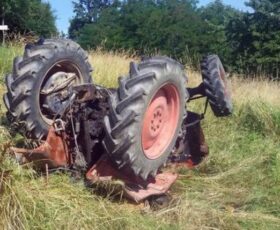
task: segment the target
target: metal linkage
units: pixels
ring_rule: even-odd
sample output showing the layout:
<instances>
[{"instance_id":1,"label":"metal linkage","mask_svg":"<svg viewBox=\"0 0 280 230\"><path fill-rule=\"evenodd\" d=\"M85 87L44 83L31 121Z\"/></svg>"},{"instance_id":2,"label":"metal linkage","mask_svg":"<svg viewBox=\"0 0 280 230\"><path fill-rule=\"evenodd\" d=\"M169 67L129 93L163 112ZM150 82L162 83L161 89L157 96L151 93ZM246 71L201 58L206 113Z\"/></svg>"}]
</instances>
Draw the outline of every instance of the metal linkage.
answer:
<instances>
[{"instance_id":1,"label":"metal linkage","mask_svg":"<svg viewBox=\"0 0 280 230\"><path fill-rule=\"evenodd\" d=\"M103 124L103 120L107 113L109 109L108 102L108 90L101 87L97 87L94 85L87 84L85 85L80 85L73 87L73 91L77 95L70 108L68 112L66 113L64 118L67 124L66 128L68 135L71 139L71 152L75 155L74 168L81 169L86 169L94 164L104 152L102 148L102 142L104 129Z\"/></svg>"},{"instance_id":2,"label":"metal linkage","mask_svg":"<svg viewBox=\"0 0 280 230\"><path fill-rule=\"evenodd\" d=\"M201 83L200 85L194 88L188 88L186 89L188 92L190 96L190 97L188 101L190 101L198 99L205 97L206 97L205 88L204 83ZM195 96L197 95L202 95L200 96Z\"/></svg>"}]
</instances>

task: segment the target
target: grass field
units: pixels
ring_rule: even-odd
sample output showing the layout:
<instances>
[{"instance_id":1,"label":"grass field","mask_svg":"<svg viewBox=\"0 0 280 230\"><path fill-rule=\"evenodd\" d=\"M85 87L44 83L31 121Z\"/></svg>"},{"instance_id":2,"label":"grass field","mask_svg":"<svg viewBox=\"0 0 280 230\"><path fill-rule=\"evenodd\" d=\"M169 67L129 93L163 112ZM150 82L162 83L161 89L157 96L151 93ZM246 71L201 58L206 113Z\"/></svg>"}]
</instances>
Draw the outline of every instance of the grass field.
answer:
<instances>
[{"instance_id":1,"label":"grass field","mask_svg":"<svg viewBox=\"0 0 280 230\"><path fill-rule=\"evenodd\" d=\"M7 229L280 229L280 87L279 83L275 83L262 80L243 80L232 76L231 85L235 109L233 115L228 118L215 118L209 108L203 126L210 149L210 154L207 160L194 170L179 170L179 178L171 190L174 200L169 207L154 212L141 204L137 206L118 196L100 195L86 188L81 181L74 180L66 174L58 173L50 175L48 179L37 174L32 169L24 169L20 166L9 156L7 147L21 139L11 139L5 120L5 109L1 101L1 107L0 146L1 150L0 161L0 228ZM123 53L104 53L100 51L90 53L90 61L94 67L93 79L96 83L112 87L117 85L117 77L128 72L128 63L132 60ZM3 85L4 73L10 71L13 57L22 53L20 47L0 48L0 62L1 96L5 90ZM201 80L199 74L188 69L189 85L197 85ZM189 104L189 108L194 111L203 111L203 101ZM108 186L109 191L115 186Z\"/></svg>"}]
</instances>

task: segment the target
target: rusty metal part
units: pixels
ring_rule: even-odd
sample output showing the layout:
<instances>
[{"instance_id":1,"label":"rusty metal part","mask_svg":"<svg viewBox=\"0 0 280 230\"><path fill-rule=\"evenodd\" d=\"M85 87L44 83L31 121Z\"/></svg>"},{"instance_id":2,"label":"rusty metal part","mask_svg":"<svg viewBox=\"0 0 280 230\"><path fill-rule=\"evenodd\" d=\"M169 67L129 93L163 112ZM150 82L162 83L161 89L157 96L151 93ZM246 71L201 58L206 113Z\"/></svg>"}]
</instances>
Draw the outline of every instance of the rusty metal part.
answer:
<instances>
[{"instance_id":1,"label":"rusty metal part","mask_svg":"<svg viewBox=\"0 0 280 230\"><path fill-rule=\"evenodd\" d=\"M50 74L44 83L41 87L40 92L40 98L41 112L42 116L49 125L51 125L53 117L67 106L71 93L69 93L69 89L73 86L78 83L79 77L78 72L75 71L71 72L65 72L62 70L53 73L53 70L50 70ZM55 65L60 68L63 63Z\"/></svg>"},{"instance_id":2,"label":"rusty metal part","mask_svg":"<svg viewBox=\"0 0 280 230\"><path fill-rule=\"evenodd\" d=\"M65 131L65 122L61 119L56 119L53 124L54 130L56 133L61 133L59 132Z\"/></svg>"},{"instance_id":3,"label":"rusty metal part","mask_svg":"<svg viewBox=\"0 0 280 230\"><path fill-rule=\"evenodd\" d=\"M72 91L76 93L77 97L77 102L80 103L90 101L95 99L96 91L96 87L92 84L82 84L74 86L73 85Z\"/></svg>"},{"instance_id":4,"label":"rusty metal part","mask_svg":"<svg viewBox=\"0 0 280 230\"><path fill-rule=\"evenodd\" d=\"M206 96L204 83L202 83L198 86L193 88L188 88L186 89L189 94L189 96L190 96L188 101L189 101L201 98ZM197 95L201 95L202 96L197 96Z\"/></svg>"},{"instance_id":5,"label":"rusty metal part","mask_svg":"<svg viewBox=\"0 0 280 230\"><path fill-rule=\"evenodd\" d=\"M53 127L51 127L48 134L47 139L44 143L37 148L33 149L27 149L11 147L12 152L25 158L29 162L34 162L37 169L38 168L44 170L47 164L49 168L65 167L73 164L73 160L71 156L68 151L68 147L65 141L64 133L58 135L55 131Z\"/></svg>"},{"instance_id":6,"label":"rusty metal part","mask_svg":"<svg viewBox=\"0 0 280 230\"><path fill-rule=\"evenodd\" d=\"M28 162L34 162L34 165L44 168L44 164L48 164L50 168L55 168L63 166L71 167L73 169L84 171L94 164L104 152L102 146L103 132L103 119L108 111L108 91L101 87L96 87L91 84L84 84L73 88L70 93L70 96L66 106L62 111L57 114L58 118L54 120L50 130L49 131L47 139L42 145L35 149L27 149L11 148L17 157L21 156Z\"/></svg>"},{"instance_id":7,"label":"rusty metal part","mask_svg":"<svg viewBox=\"0 0 280 230\"><path fill-rule=\"evenodd\" d=\"M189 168L192 168L200 164L207 157L209 153L209 149L207 143L206 145L204 134L202 129L200 125L194 126L193 126L189 128L188 132L187 136L188 135L185 146L185 151L184 149L185 152L187 148L190 152L190 156L189 159L187 159L186 163Z\"/></svg>"},{"instance_id":8,"label":"rusty metal part","mask_svg":"<svg viewBox=\"0 0 280 230\"><path fill-rule=\"evenodd\" d=\"M76 74L74 73L57 72L50 77L44 86L41 91L41 94L49 95L50 94L55 93L64 89L69 88L69 87L74 80L78 78Z\"/></svg>"},{"instance_id":9,"label":"rusty metal part","mask_svg":"<svg viewBox=\"0 0 280 230\"><path fill-rule=\"evenodd\" d=\"M176 144L176 148L175 152L171 155L170 159L170 163L175 163L179 165L185 165L190 168L199 165L205 158L209 153L209 149L207 144L205 140L204 134L200 124L201 116L198 114L192 112L188 112L188 115L183 124L183 136L179 137Z\"/></svg>"},{"instance_id":10,"label":"rusty metal part","mask_svg":"<svg viewBox=\"0 0 280 230\"><path fill-rule=\"evenodd\" d=\"M203 131L199 122L187 128L187 130L185 140L185 148L184 152L186 155L186 151L189 151L190 156L188 160L192 162L191 166L195 166L201 163L204 159L209 153L209 149L207 143L206 143ZM190 123L192 119L199 119L198 115L194 113L190 113L192 114L189 114L189 121L188 120L186 121Z\"/></svg>"},{"instance_id":11,"label":"rusty metal part","mask_svg":"<svg viewBox=\"0 0 280 230\"><path fill-rule=\"evenodd\" d=\"M71 112L68 113L65 119L67 124L66 131L69 132L69 136L74 137L73 133L77 135L77 139L78 147L83 154L86 162L87 169L97 162L100 156L104 153L104 149L102 143L103 138L104 140L104 124L103 120L109 109L108 102L108 95L109 91L107 89L97 86L93 88L89 85L81 86L73 89L77 96L77 100L73 103ZM90 95L84 95L83 92L87 87L91 91ZM72 115L74 126L74 130L70 121L71 117ZM93 100L89 100L88 96L93 98ZM75 160L74 165L75 167L76 162Z\"/></svg>"},{"instance_id":12,"label":"rusty metal part","mask_svg":"<svg viewBox=\"0 0 280 230\"><path fill-rule=\"evenodd\" d=\"M176 180L178 176L177 174L166 172L158 173L155 178L150 177L146 180L136 176L127 168L119 170L113 164L107 155L103 155L93 167L87 172L86 177L91 183L101 182L113 180L120 180L125 183L123 189L126 196L130 199L136 202L140 202L148 197L156 195L165 194Z\"/></svg>"}]
</instances>

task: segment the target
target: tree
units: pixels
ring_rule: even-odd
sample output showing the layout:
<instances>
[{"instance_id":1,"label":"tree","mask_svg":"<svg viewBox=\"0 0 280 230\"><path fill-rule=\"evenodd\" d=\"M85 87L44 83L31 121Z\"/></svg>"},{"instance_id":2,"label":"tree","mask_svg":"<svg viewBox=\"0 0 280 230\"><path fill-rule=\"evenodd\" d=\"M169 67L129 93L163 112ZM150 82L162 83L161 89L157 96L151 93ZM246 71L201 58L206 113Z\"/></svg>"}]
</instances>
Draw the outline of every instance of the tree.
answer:
<instances>
[{"instance_id":1,"label":"tree","mask_svg":"<svg viewBox=\"0 0 280 230\"><path fill-rule=\"evenodd\" d=\"M75 17L70 21L69 33L69 37L73 39L78 37L79 33L79 30L85 26L87 24L89 24L97 22L98 18L99 18L102 11L103 10L109 7L115 3L117 1L111 0L78 0L78 2L73 1Z\"/></svg>"},{"instance_id":2,"label":"tree","mask_svg":"<svg viewBox=\"0 0 280 230\"><path fill-rule=\"evenodd\" d=\"M196 11L196 1L190 0L179 1L167 0L154 1L152 0L128 0L121 3L115 3L102 10L95 21L87 24L79 31L78 41L85 47L95 48L100 45L107 49L122 49L135 51L140 55L147 54L153 54L159 51L163 54L166 54L178 58L191 60L194 55L202 52L207 49L205 35L207 24L201 19Z\"/></svg>"},{"instance_id":3,"label":"tree","mask_svg":"<svg viewBox=\"0 0 280 230\"><path fill-rule=\"evenodd\" d=\"M119 11L114 5L103 10L100 14L99 19L95 23L87 24L79 31L79 35L77 39L80 45L85 48L96 48L101 45L103 48L112 49L118 49L122 48L123 40L122 42L124 32L120 25L120 21L119 23L120 18Z\"/></svg>"},{"instance_id":4,"label":"tree","mask_svg":"<svg viewBox=\"0 0 280 230\"><path fill-rule=\"evenodd\" d=\"M48 37L57 33L57 30L55 24L55 19L56 19L49 3L42 2L41 0L27 0L23 1L19 0L2 0L0 3L0 10L4 9L4 12L2 12L1 17L5 17L6 24L10 27L10 32L19 33L23 34L29 32L33 32L38 35Z\"/></svg>"},{"instance_id":5,"label":"tree","mask_svg":"<svg viewBox=\"0 0 280 230\"><path fill-rule=\"evenodd\" d=\"M58 32L55 25L55 16L54 16L49 3L41 3L43 2L37 0L33 1L30 6L29 13L30 16L26 22L26 26L27 30L33 31L35 33L42 36L46 36L49 37L49 36L57 34Z\"/></svg>"},{"instance_id":6,"label":"tree","mask_svg":"<svg viewBox=\"0 0 280 230\"><path fill-rule=\"evenodd\" d=\"M201 18L208 24L209 28L207 32L209 36L207 41L209 48L209 52L217 54L223 59L224 63L231 63L231 54L232 50L226 36L226 28L231 18L236 18L241 13L237 10L229 6L223 4L222 0L216 0L212 3L210 3L206 6L199 9Z\"/></svg>"},{"instance_id":7,"label":"tree","mask_svg":"<svg viewBox=\"0 0 280 230\"><path fill-rule=\"evenodd\" d=\"M71 37L77 39L84 48L95 48L99 46L109 50L120 49L131 50L139 55L148 55L158 53L165 54L197 66L202 55L210 53L217 53L226 64L226 66L240 73L257 74L263 73L272 77L279 77L280 47L280 5L279 0L250 0L247 5L253 9L249 12L242 12L223 4L221 0L216 0L204 7L198 8L196 0L128 0L124 1L80 0L75 5L76 16L73 18L69 32Z\"/></svg>"},{"instance_id":8,"label":"tree","mask_svg":"<svg viewBox=\"0 0 280 230\"><path fill-rule=\"evenodd\" d=\"M237 67L239 66L242 68L235 68L240 72L244 72L248 74L262 74L267 75L272 78L279 78L280 62L280 18L279 14L280 10L280 3L276 0L252 0L247 3L247 6L251 7L253 11L242 14L239 18L232 19L227 29L228 31L228 39L232 42L233 51L232 56L235 61L234 65Z\"/></svg>"}]
</instances>

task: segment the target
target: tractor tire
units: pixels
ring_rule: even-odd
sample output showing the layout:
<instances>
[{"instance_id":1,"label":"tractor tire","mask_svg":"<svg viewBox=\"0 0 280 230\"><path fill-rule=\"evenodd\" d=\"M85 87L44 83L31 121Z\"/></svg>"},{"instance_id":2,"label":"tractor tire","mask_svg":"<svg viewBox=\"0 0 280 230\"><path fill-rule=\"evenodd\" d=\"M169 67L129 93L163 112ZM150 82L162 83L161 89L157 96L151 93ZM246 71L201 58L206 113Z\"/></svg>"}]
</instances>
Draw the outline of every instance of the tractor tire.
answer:
<instances>
[{"instance_id":1,"label":"tractor tire","mask_svg":"<svg viewBox=\"0 0 280 230\"><path fill-rule=\"evenodd\" d=\"M220 117L228 116L232 114L233 107L231 97L230 89L229 89L224 68L218 56L216 55L210 55L203 58L201 65L202 77L205 89L205 92L212 110L215 116Z\"/></svg>"},{"instance_id":2,"label":"tractor tire","mask_svg":"<svg viewBox=\"0 0 280 230\"><path fill-rule=\"evenodd\" d=\"M103 143L105 150L112 160L120 168L130 168L134 174L146 180L149 175L155 176L158 170L167 160L175 145L177 138L181 133L181 128L183 120L186 116L186 102L188 98L187 92L185 89L186 77L182 66L172 59L165 57L156 57L147 59L138 64L131 62L130 67L129 75L126 77L119 78L119 87L116 93L111 94L109 105L109 115L104 118L105 128L105 136Z\"/></svg>"},{"instance_id":3,"label":"tractor tire","mask_svg":"<svg viewBox=\"0 0 280 230\"><path fill-rule=\"evenodd\" d=\"M67 99L67 92L71 85L82 83L91 83L91 75L92 69L88 61L87 54L81 49L79 45L69 40L63 39L48 39L44 40L40 39L37 43L26 45L23 57L16 57L14 60L12 73L6 76L6 82L7 92L4 96L4 102L8 111L7 118L12 124L13 129L18 131L28 138L32 139L41 140L47 136L48 130L56 113L61 110L66 103ZM56 88L62 84L64 88L56 92ZM53 89L53 93L47 91L51 88ZM59 100L59 97L63 97L63 100Z\"/></svg>"}]
</instances>

